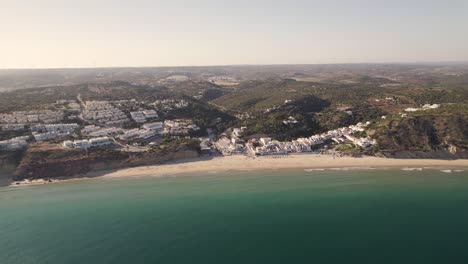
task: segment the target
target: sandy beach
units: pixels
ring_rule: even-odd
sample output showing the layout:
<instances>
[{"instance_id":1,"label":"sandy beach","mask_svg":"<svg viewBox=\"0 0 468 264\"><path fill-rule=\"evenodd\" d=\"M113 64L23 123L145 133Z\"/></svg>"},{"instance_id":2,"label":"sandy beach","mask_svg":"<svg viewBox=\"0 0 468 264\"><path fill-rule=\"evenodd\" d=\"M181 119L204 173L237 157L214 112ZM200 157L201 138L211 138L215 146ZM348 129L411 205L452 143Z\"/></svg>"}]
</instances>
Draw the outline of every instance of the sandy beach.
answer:
<instances>
[{"instance_id":1,"label":"sandy beach","mask_svg":"<svg viewBox=\"0 0 468 264\"><path fill-rule=\"evenodd\" d=\"M161 176L194 173L233 171L269 170L288 169L349 169L390 168L413 169L425 168L444 169L468 169L468 160L445 160L423 159L393 159L370 157L355 158L351 157L339 157L333 158L333 156L313 154L304 154L302 155L272 156L257 157L253 158L239 155L223 157L206 158L202 158L190 160L185 160L163 165L147 166L123 169L112 172L106 173L102 176L107 178L120 177L145 176Z\"/></svg>"},{"instance_id":2,"label":"sandy beach","mask_svg":"<svg viewBox=\"0 0 468 264\"><path fill-rule=\"evenodd\" d=\"M184 175L204 173L213 173L231 171L243 171L293 169L314 170L318 170L383 169L419 170L428 169L437 169L447 172L468 170L468 160L464 159L456 160L416 159L399 159L368 157L357 158L351 157L334 157L330 155L312 154L292 154L281 156L271 156L249 157L241 155L210 157L203 157L192 159L187 159L165 164L159 165L144 166L114 170L95 171L82 175L70 178L28 180L17 182L8 181L3 185L17 186L32 185L36 185L69 181L84 180L98 177L105 179L124 177L158 177L178 175Z\"/></svg>"}]
</instances>

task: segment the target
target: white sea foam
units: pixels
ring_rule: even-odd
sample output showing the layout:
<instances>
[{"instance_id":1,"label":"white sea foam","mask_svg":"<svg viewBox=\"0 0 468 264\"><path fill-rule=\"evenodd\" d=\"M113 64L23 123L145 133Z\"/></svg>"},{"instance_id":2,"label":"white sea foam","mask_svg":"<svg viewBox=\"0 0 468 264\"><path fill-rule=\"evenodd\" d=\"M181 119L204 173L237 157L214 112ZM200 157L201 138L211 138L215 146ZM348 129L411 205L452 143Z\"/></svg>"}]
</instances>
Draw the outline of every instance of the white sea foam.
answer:
<instances>
[{"instance_id":1,"label":"white sea foam","mask_svg":"<svg viewBox=\"0 0 468 264\"><path fill-rule=\"evenodd\" d=\"M348 169L357 170L374 170L377 168L369 167L352 167Z\"/></svg>"},{"instance_id":2,"label":"white sea foam","mask_svg":"<svg viewBox=\"0 0 468 264\"><path fill-rule=\"evenodd\" d=\"M407 171L421 171L424 169L422 168L403 168L400 170Z\"/></svg>"},{"instance_id":3,"label":"white sea foam","mask_svg":"<svg viewBox=\"0 0 468 264\"><path fill-rule=\"evenodd\" d=\"M452 173L452 170L440 170L441 172L448 173Z\"/></svg>"},{"instance_id":4,"label":"white sea foam","mask_svg":"<svg viewBox=\"0 0 468 264\"><path fill-rule=\"evenodd\" d=\"M304 171L308 172L317 171L323 171L326 169L304 169Z\"/></svg>"},{"instance_id":5,"label":"white sea foam","mask_svg":"<svg viewBox=\"0 0 468 264\"><path fill-rule=\"evenodd\" d=\"M345 168L330 168L330 170L342 171L346 171L350 169L351 168L347 168L343 167Z\"/></svg>"},{"instance_id":6,"label":"white sea foam","mask_svg":"<svg viewBox=\"0 0 468 264\"><path fill-rule=\"evenodd\" d=\"M329 168L329 170L343 171L354 170L374 170L377 168L369 167L345 167L341 168Z\"/></svg>"}]
</instances>

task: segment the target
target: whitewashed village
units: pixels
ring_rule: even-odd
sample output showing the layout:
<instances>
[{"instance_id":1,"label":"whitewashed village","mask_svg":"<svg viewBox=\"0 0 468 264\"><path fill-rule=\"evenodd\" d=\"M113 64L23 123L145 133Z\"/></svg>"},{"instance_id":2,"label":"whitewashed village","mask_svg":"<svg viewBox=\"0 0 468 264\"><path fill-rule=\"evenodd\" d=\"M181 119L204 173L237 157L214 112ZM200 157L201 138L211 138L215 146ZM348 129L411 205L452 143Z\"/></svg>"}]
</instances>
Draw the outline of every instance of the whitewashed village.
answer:
<instances>
[{"instance_id":1,"label":"whitewashed village","mask_svg":"<svg viewBox=\"0 0 468 264\"><path fill-rule=\"evenodd\" d=\"M191 137L190 133L202 129L189 119L161 119L158 112L187 107L189 103L183 100L158 100L150 104L145 104L134 99L114 101L82 101L78 100L57 100L55 106L56 110L18 111L0 115L0 126L3 131L25 131L27 135L11 138L0 142L0 151L11 151L21 149L33 142L49 142L60 143L63 148L89 149L94 148L113 148L131 152L143 152L148 150L164 137L187 138L192 138L200 140L200 150L202 155L246 155L251 156L262 155L285 155L291 153L303 153L327 150L330 145L338 145L349 141L362 148L368 148L375 143L371 138L354 137L354 133L364 131L369 122L341 128L287 142L283 142L267 137L262 137L245 141L241 138L246 127L232 128L226 133L216 135L208 128L208 137ZM286 125L298 123L292 116L282 122ZM124 128L124 124L133 124L133 128Z\"/></svg>"}]
</instances>

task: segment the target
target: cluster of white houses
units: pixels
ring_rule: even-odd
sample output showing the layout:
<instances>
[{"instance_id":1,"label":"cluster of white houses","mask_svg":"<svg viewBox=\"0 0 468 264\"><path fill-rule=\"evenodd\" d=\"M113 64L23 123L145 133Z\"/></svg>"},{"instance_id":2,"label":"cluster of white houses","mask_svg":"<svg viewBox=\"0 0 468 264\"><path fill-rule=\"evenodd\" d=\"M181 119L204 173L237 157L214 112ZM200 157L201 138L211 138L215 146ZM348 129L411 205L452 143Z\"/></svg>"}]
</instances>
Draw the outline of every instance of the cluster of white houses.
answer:
<instances>
[{"instance_id":1,"label":"cluster of white houses","mask_svg":"<svg viewBox=\"0 0 468 264\"><path fill-rule=\"evenodd\" d=\"M164 123L164 134L187 134L190 130L197 131L201 129L197 125L193 124L192 120L188 119L176 119L174 120L165 120Z\"/></svg>"},{"instance_id":2,"label":"cluster of white houses","mask_svg":"<svg viewBox=\"0 0 468 264\"><path fill-rule=\"evenodd\" d=\"M88 101L85 103L85 107L82 113L82 116L84 120L92 122L99 125L106 126L120 126L129 121L128 117L123 111L116 107L108 101Z\"/></svg>"},{"instance_id":3,"label":"cluster of white houses","mask_svg":"<svg viewBox=\"0 0 468 264\"><path fill-rule=\"evenodd\" d=\"M153 130L161 132L164 130L164 126L165 127L163 122L153 122L151 123L147 123L142 126L142 128L149 130Z\"/></svg>"},{"instance_id":4,"label":"cluster of white houses","mask_svg":"<svg viewBox=\"0 0 468 264\"><path fill-rule=\"evenodd\" d=\"M107 137L99 137L97 138L87 139L71 141L71 140L64 141L62 144L64 148L80 148L85 149L93 147L100 147L109 145L113 143L114 142L111 138Z\"/></svg>"},{"instance_id":5,"label":"cluster of white houses","mask_svg":"<svg viewBox=\"0 0 468 264\"><path fill-rule=\"evenodd\" d=\"M313 146L324 144L327 140L332 140L339 144L344 143L348 140L361 147L365 148L375 144L375 141L369 138L358 138L353 136L352 134L359 131L363 131L367 124L358 123L358 124L347 127L340 128L306 138L299 138L290 142L282 142L268 138L260 138L259 142L261 146L254 147L254 142L247 143L247 150L253 154L258 155L280 154L295 153L308 152L312 151Z\"/></svg>"},{"instance_id":6,"label":"cluster of white houses","mask_svg":"<svg viewBox=\"0 0 468 264\"><path fill-rule=\"evenodd\" d=\"M152 119L157 118L159 117L156 111L154 110L145 110L141 111L136 111L130 112L130 114L133 120L138 123L143 123L147 122L147 119Z\"/></svg>"},{"instance_id":7,"label":"cluster of white houses","mask_svg":"<svg viewBox=\"0 0 468 264\"><path fill-rule=\"evenodd\" d=\"M420 108L407 108L403 111L410 112L414 112L424 110L432 109L436 109L440 107L440 104L426 104L424 105Z\"/></svg>"},{"instance_id":8,"label":"cluster of white houses","mask_svg":"<svg viewBox=\"0 0 468 264\"><path fill-rule=\"evenodd\" d=\"M36 132L40 133L41 132L72 132L78 128L80 127L77 123L73 123L65 124L60 123L58 124L39 124L31 126L31 132L35 133Z\"/></svg>"},{"instance_id":9,"label":"cluster of white houses","mask_svg":"<svg viewBox=\"0 0 468 264\"><path fill-rule=\"evenodd\" d=\"M240 154L245 153L246 150L245 146L245 142L235 137L233 137L230 139L226 137L222 137L214 143L214 147L220 152L224 155L226 156L234 154Z\"/></svg>"},{"instance_id":10,"label":"cluster of white houses","mask_svg":"<svg viewBox=\"0 0 468 264\"><path fill-rule=\"evenodd\" d=\"M297 124L298 122L294 117L290 116L287 118L289 119L283 120L283 124L287 125L292 124Z\"/></svg>"},{"instance_id":11,"label":"cluster of white houses","mask_svg":"<svg viewBox=\"0 0 468 264\"><path fill-rule=\"evenodd\" d=\"M138 107L139 103L132 99L119 101L87 101L84 105L81 117L84 121L88 121L91 125L85 126L80 130L82 139L73 141L67 140L61 144L67 148L86 148L106 146L114 143L114 139L119 139L125 142L138 141L150 141L154 137L161 135L186 135L191 131L197 131L201 128L194 124L191 119L177 119L154 122L154 119L159 118L158 113L154 110L148 110L130 111L130 117L141 127L132 129L123 129L122 125L131 120L120 108L127 106L131 109ZM290 142L282 142L268 138L261 138L257 141L250 141L246 143L240 138L245 128L234 128L230 138L224 136L212 144L212 138L201 140L201 150L207 152L216 149L225 155L238 154L247 152L256 155L285 154L293 152L305 152L312 151L313 146L324 144L327 140L332 140L339 144L348 140L364 148L373 145L374 141L368 138L358 138L352 135L358 131L363 131L367 124L358 123L357 125L337 129L306 138L299 138ZM21 111L0 115L0 122L3 131L18 131L30 127L32 135L36 141L50 140L70 135L76 132L81 127L76 123L65 124L56 122L64 120L64 111L42 110L44 111ZM14 150L27 146L29 136L17 137L0 142L0 150ZM158 100L153 104L156 108L166 110L187 107L189 102L183 100ZM290 117L282 122L289 125L299 123L294 117ZM56 104L76 104L76 100L59 100ZM440 107L437 105L425 105L421 109L428 109ZM285 105L291 102L287 99Z\"/></svg>"},{"instance_id":12,"label":"cluster of white houses","mask_svg":"<svg viewBox=\"0 0 468 264\"><path fill-rule=\"evenodd\" d=\"M170 134L177 135L181 135L188 134L190 130L198 131L200 128L191 122L193 121L189 119L178 119L174 120L166 120L163 122L155 122L143 124L141 128L137 128L125 131L122 135L118 136L122 140L141 140L148 139L155 136L162 135Z\"/></svg>"},{"instance_id":13,"label":"cluster of white houses","mask_svg":"<svg viewBox=\"0 0 468 264\"><path fill-rule=\"evenodd\" d=\"M166 120L162 122L153 122L160 117L155 109L147 109L136 111L125 112L121 109L134 109L142 106L134 99L131 100L109 101L84 101L82 111L80 105L76 100L56 100L56 107L67 105L66 109L58 110L18 111L0 115L0 127L2 131L20 131L29 128L35 141L45 141L67 136L79 131L80 126L76 123L67 124L59 122L64 120L65 114L71 104L77 105L74 118L79 118L91 124L82 128L76 135L81 136L82 140L70 141L63 142L63 146L70 147L86 148L90 146L99 146L107 144L114 137L126 141L133 141L146 140L155 136L168 134L181 135L187 134L191 131L196 131L200 129L189 119ZM152 106L167 110L188 107L188 102L184 100L158 100ZM12 150L26 146L28 141L19 138L14 138L2 141L1 150ZM128 123L132 118L142 128L128 129L122 129L123 125Z\"/></svg>"},{"instance_id":14,"label":"cluster of white houses","mask_svg":"<svg viewBox=\"0 0 468 264\"><path fill-rule=\"evenodd\" d=\"M64 111L40 110L37 111L18 111L10 113L4 114L0 114L0 123L13 124L24 124L45 123L55 123L64 120Z\"/></svg>"},{"instance_id":15,"label":"cluster of white houses","mask_svg":"<svg viewBox=\"0 0 468 264\"><path fill-rule=\"evenodd\" d=\"M159 133L157 131L144 129L136 128L135 129L131 129L126 131L121 135L120 134L119 139L127 141L130 140L143 140L151 138L157 136Z\"/></svg>"},{"instance_id":16,"label":"cluster of white houses","mask_svg":"<svg viewBox=\"0 0 468 264\"><path fill-rule=\"evenodd\" d=\"M308 152L312 151L313 147L323 144L330 140L340 144L344 143L348 140L363 148L369 147L375 143L371 138L360 138L353 136L354 132L363 131L368 124L357 123L359 124L328 131L325 133L319 134L306 138L299 138L290 142L283 142L265 137L255 140L251 140L246 143L238 137L241 135L244 128L235 128L230 139L226 136L222 137L212 144L215 148L224 155L241 154L248 153L254 155L263 155L282 154ZM205 148L210 145L205 142L203 145Z\"/></svg>"},{"instance_id":17,"label":"cluster of white houses","mask_svg":"<svg viewBox=\"0 0 468 264\"><path fill-rule=\"evenodd\" d=\"M243 127L239 128L233 128L230 140L227 136L224 136L220 138L213 144L216 149L224 155L240 154L245 153L246 149L245 146L245 142L241 139L240 138L246 128L247 127Z\"/></svg>"},{"instance_id":18,"label":"cluster of white houses","mask_svg":"<svg viewBox=\"0 0 468 264\"><path fill-rule=\"evenodd\" d=\"M94 125L88 125L81 129L81 135L85 137L97 137L110 136L117 135L123 133L123 129L118 127L102 127Z\"/></svg>"},{"instance_id":19,"label":"cluster of white houses","mask_svg":"<svg viewBox=\"0 0 468 264\"><path fill-rule=\"evenodd\" d=\"M268 113L278 109L282 106L275 106L275 105L271 107L264 110L264 113ZM289 104L293 102L293 100L287 99L284 101L284 105L285 105ZM287 120L289 120L288 118Z\"/></svg>"},{"instance_id":20,"label":"cluster of white houses","mask_svg":"<svg viewBox=\"0 0 468 264\"><path fill-rule=\"evenodd\" d=\"M167 99L163 100L156 100L153 104L153 106L160 110L169 111L174 109L178 109L187 107L189 104L186 100L180 99L182 100L172 99Z\"/></svg>"},{"instance_id":21,"label":"cluster of white houses","mask_svg":"<svg viewBox=\"0 0 468 264\"><path fill-rule=\"evenodd\" d=\"M71 123L73 124L40 124L32 126L31 127L31 131L33 136L36 141L42 141L54 139L59 137L63 137L72 134L75 130L79 128L79 125L75 123Z\"/></svg>"}]
</instances>

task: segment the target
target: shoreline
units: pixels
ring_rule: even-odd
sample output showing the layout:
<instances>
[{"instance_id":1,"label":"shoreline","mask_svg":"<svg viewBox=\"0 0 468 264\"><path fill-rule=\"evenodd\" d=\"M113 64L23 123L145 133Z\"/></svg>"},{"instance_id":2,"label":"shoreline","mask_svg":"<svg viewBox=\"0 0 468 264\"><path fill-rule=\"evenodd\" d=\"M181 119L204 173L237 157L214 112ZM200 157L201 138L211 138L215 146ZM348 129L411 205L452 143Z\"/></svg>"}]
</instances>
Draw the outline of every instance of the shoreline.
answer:
<instances>
[{"instance_id":1,"label":"shoreline","mask_svg":"<svg viewBox=\"0 0 468 264\"><path fill-rule=\"evenodd\" d=\"M128 177L157 177L172 176L202 173L214 173L232 171L252 171L277 170L300 169L312 171L327 170L355 170L378 169L395 169L410 170L437 169L445 172L449 172L468 169L468 160L464 159L456 160L414 159L403 159L381 158L366 156L358 158L352 157L335 157L327 155L317 154L291 154L282 156L271 156L249 157L241 155L209 157L202 157L191 159L180 160L159 165L154 165L125 168L114 170L93 171L83 175L78 175L74 177L58 179L41 179L30 181L12 182L10 186L17 186L32 185L100 178L101 179L106 179Z\"/></svg>"},{"instance_id":2,"label":"shoreline","mask_svg":"<svg viewBox=\"0 0 468 264\"><path fill-rule=\"evenodd\" d=\"M122 169L102 175L103 178L111 178L141 176L150 176L157 177L182 174L235 171L277 170L284 169L302 169L307 170L322 169L326 170L335 169L397 169L425 168L428 169L468 169L468 160L399 159L368 157L357 158L351 157L339 157L334 158L328 155L312 154L285 155L283 156L266 156L253 158L239 155L235 156L219 157L205 160L201 159L197 159L181 161L160 165L146 166Z\"/></svg>"}]
</instances>

